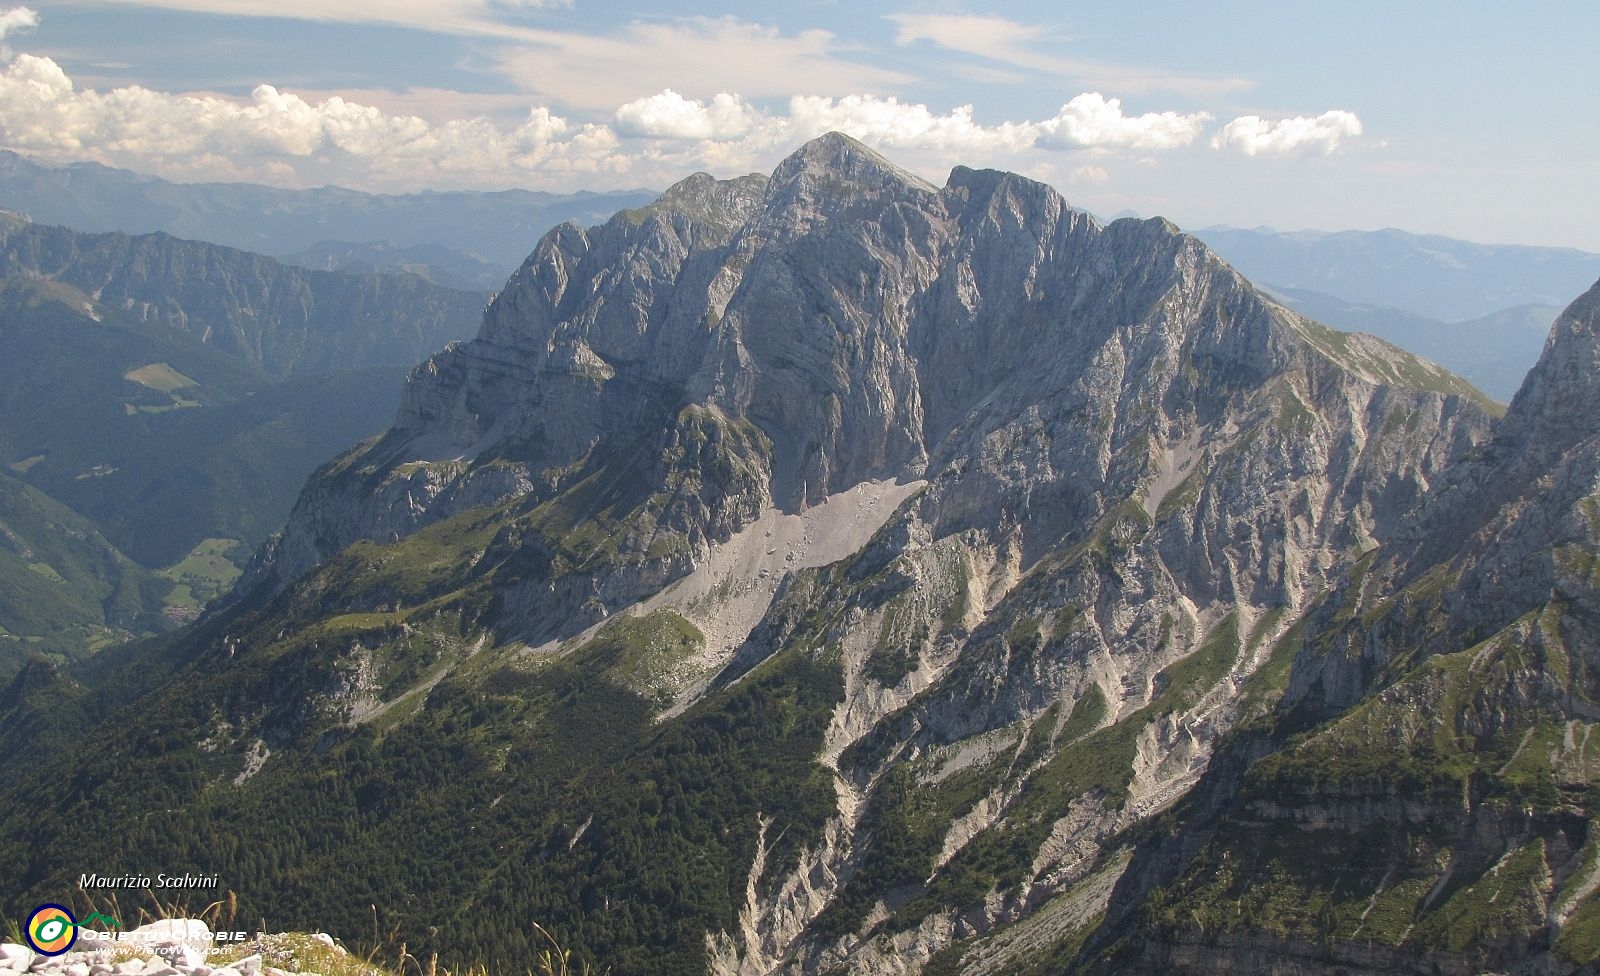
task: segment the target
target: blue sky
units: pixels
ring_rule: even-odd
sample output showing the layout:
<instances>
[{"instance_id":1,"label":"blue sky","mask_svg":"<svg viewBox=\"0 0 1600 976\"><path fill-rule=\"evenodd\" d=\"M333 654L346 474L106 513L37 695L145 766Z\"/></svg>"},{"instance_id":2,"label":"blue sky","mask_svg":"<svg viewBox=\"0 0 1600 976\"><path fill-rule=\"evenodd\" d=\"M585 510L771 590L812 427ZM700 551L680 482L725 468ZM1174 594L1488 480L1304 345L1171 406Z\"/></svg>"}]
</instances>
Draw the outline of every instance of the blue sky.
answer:
<instances>
[{"instance_id":1,"label":"blue sky","mask_svg":"<svg viewBox=\"0 0 1600 976\"><path fill-rule=\"evenodd\" d=\"M382 192L461 187L568 190L664 186L697 169L721 176L768 170L799 142L834 127L849 132L938 184L955 163L1015 170L1056 185L1073 203L1099 213L1163 214L1190 228L1219 223L1336 229L1392 226L1493 242L1556 244L1600 250L1600 192L1592 175L1600 150L1600 62L1589 49L1600 32L1600 4L1564 3L997 4L832 2L631 4L541 0L62 0L30 7L0 7L0 145L49 161L95 160L181 180L249 180L299 186L334 183Z\"/></svg>"}]
</instances>

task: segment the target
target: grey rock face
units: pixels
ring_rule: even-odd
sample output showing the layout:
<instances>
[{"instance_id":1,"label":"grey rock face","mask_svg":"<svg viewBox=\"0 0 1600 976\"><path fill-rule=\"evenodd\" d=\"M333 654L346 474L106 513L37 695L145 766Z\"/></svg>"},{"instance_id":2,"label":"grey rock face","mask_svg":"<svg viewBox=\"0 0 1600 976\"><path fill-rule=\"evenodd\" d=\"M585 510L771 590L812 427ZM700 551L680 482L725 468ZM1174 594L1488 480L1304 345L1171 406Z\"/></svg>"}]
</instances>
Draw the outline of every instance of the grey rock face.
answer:
<instances>
[{"instance_id":1,"label":"grey rock face","mask_svg":"<svg viewBox=\"0 0 1600 976\"><path fill-rule=\"evenodd\" d=\"M1327 358L1292 316L1270 305L1193 241L1161 221L1097 226L1048 188L1016 176L957 169L945 189L935 190L845 137L831 135L803 148L773 174L723 183L693 176L644 210L624 212L596 230L567 225L548 234L490 307L478 338L433 357L413 375L394 431L351 463L384 479L423 464L467 466L430 472L426 503L408 484L407 515L368 526L337 505L321 520L307 506L291 521L290 534L321 541L279 567L286 579L358 537L385 538L494 497L551 489L593 452L696 403L757 426L769 443L773 498L785 508L812 502L871 477L914 477L971 452L1005 414L1048 400L1054 415L1095 412L1098 444L1070 448L1083 458L1125 445L1159 424L1127 422L1130 410L1174 411L1192 426L1213 423L1229 401L1300 357L1308 366ZM518 468L525 480L510 483L472 463L490 457ZM366 508L370 478L349 490ZM1366 373L1368 383L1394 379L1379 370Z\"/></svg>"},{"instance_id":2,"label":"grey rock face","mask_svg":"<svg viewBox=\"0 0 1600 976\"><path fill-rule=\"evenodd\" d=\"M1562 551L1587 551L1593 532L1583 501L1594 493L1600 471L1600 288L1599 284L1569 306L1555 322L1541 359L1529 374L1493 440L1454 466L1399 528L1379 567L1382 578L1397 591L1430 572L1447 572L1456 583L1446 592L1444 614L1455 640L1487 637L1571 586L1581 584L1561 567Z\"/></svg>"},{"instance_id":3,"label":"grey rock face","mask_svg":"<svg viewBox=\"0 0 1600 976\"><path fill-rule=\"evenodd\" d=\"M1600 430L1600 282L1564 310L1553 326L1544 353L1516 397L1508 417L1505 438L1526 442L1539 442L1548 452L1563 451Z\"/></svg>"},{"instance_id":4,"label":"grey rock face","mask_svg":"<svg viewBox=\"0 0 1600 976\"><path fill-rule=\"evenodd\" d=\"M1243 782L1214 790L1221 814L1206 831L1192 829L1145 859L1146 882L1106 927L1106 941L1123 940L1104 971L1157 972L1177 966L1199 972L1589 972L1595 963L1588 927L1600 882L1586 853L1595 842L1591 793L1598 774L1583 748L1600 713L1594 668L1600 649L1593 624L1600 604L1600 423L1595 396L1600 379L1600 286L1594 287L1559 316L1543 354L1493 437L1438 474L1430 492L1395 524L1384 543L1306 613L1286 650L1294 657L1277 720L1257 726L1263 741L1279 740ZM1286 890L1300 900L1395 906L1396 913L1308 919L1274 901ZM1260 918L1233 911L1244 877L1252 880L1259 904L1277 904ZM1221 925L1196 925L1221 903L1230 907ZM1311 849L1319 856L1291 865L1281 851ZM1487 917L1468 909L1476 898L1495 906ZM1143 915L1126 907L1147 899Z\"/></svg>"}]
</instances>

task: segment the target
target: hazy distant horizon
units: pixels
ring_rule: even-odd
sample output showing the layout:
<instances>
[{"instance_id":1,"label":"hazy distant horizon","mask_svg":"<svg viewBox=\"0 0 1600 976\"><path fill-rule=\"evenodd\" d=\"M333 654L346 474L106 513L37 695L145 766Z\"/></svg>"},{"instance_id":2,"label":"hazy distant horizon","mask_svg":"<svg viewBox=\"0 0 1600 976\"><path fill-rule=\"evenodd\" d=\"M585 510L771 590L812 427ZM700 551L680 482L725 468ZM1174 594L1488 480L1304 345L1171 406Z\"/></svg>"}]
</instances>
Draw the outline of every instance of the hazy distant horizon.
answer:
<instances>
[{"instance_id":1,"label":"hazy distant horizon","mask_svg":"<svg viewBox=\"0 0 1600 976\"><path fill-rule=\"evenodd\" d=\"M1084 210L1103 223L1125 218L1144 219L1159 217L1171 220L1186 232L1197 234L1214 231L1246 231L1290 236L1299 235L1333 236L1341 234L1395 232L1420 238L1438 237L1464 243L1493 247L1518 246L1559 249L1600 256L1600 245L1592 249L1568 245L1509 240L1488 240L1460 237L1426 229L1389 226L1355 227L1281 227L1265 224L1246 226L1224 222L1213 223L1202 226L1185 224L1166 214L1141 212L1127 207L1111 214L1085 208L1064 189L1063 194L1075 208ZM631 186L600 190L584 187L560 191L548 190L535 186L504 186L479 188L456 186L439 186L399 192L372 191L337 183L300 186L250 180L174 179L127 167L111 167L143 177L159 179L175 185L248 185L295 191L333 190L384 196L404 196L453 193L492 193L513 191L546 192L565 194L589 192L598 196L610 193L643 193L660 195L667 187ZM87 164L108 165L91 160L74 161L61 163L19 152L18 155L36 164L48 166L71 166Z\"/></svg>"},{"instance_id":2,"label":"hazy distant horizon","mask_svg":"<svg viewBox=\"0 0 1600 976\"><path fill-rule=\"evenodd\" d=\"M1572 215L1600 212L1588 161L1600 154L1600 127L1584 124L1600 70L1584 47L1600 30L1600 8L1453 9L1448 17L1389 7L1367 10L1302 3L1252 11L1103 5L1065 11L1039 2L1008 5L1004 16L911 6L678 4L651 15L584 0L454 0L373 5L285 0L70 0L44 9L0 8L0 145L51 162L95 161L182 181L242 181L297 188L334 185L371 192L520 188L558 192L663 187L696 170L724 177L767 171L798 144L831 128L849 133L938 184L955 164L1011 170L1053 184L1082 210L1160 214L1185 227L1397 228L1473 241L1600 249L1600 226Z\"/></svg>"}]
</instances>

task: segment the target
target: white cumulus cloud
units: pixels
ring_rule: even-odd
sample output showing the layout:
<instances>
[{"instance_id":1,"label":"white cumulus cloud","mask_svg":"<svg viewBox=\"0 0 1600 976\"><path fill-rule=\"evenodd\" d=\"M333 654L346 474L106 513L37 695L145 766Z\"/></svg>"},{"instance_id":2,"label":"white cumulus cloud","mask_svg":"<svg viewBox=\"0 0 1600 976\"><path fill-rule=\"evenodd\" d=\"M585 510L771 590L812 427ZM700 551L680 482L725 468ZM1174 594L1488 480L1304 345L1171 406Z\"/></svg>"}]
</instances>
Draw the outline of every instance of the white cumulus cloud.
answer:
<instances>
[{"instance_id":1,"label":"white cumulus cloud","mask_svg":"<svg viewBox=\"0 0 1600 976\"><path fill-rule=\"evenodd\" d=\"M670 89L626 104L616 112L617 129L622 135L673 139L744 140L755 146L793 145L830 130L842 131L883 149L906 149L945 153L1018 153L1033 149L1175 149L1195 141L1210 116L1204 113L1186 115L1170 112L1125 116L1119 101L1094 93L1081 94L1063 106L1058 115L1043 121L1005 121L989 125L978 122L971 104L940 113L921 103L870 95L790 97L785 115L763 112L735 95L721 94L710 100L691 100Z\"/></svg>"},{"instance_id":2,"label":"white cumulus cloud","mask_svg":"<svg viewBox=\"0 0 1600 976\"><path fill-rule=\"evenodd\" d=\"M244 98L207 93L168 93L135 85L101 90L78 86L52 58L24 53L0 65L0 145L55 162L90 160L179 179L257 180L294 185L337 183L375 190L523 186L568 189L668 184L697 169L722 174L767 170L801 143L831 129L846 132L894 156L902 165L936 181L955 163L1028 171L1054 168L1051 159L1078 157L1066 179L1077 185L1104 183L1110 174L1096 163L1116 154L1141 159L1195 144L1212 118L1204 112L1157 111L1130 115L1119 100L1094 92L1079 93L1050 118L982 121L971 104L940 110L922 103L867 93L790 95L761 101L733 87L697 97L674 88L617 102L587 119L568 119L545 104L508 103L506 94L472 99L439 90L298 93L262 83ZM1213 144L1253 154L1333 149L1340 137L1360 133L1360 122L1348 112L1331 112L1315 119L1237 119L1221 130ZM0 12L0 39L37 21L31 10ZM736 21L709 21L692 24L690 31L744 30ZM768 42L788 42L769 31Z\"/></svg>"},{"instance_id":3,"label":"white cumulus cloud","mask_svg":"<svg viewBox=\"0 0 1600 976\"><path fill-rule=\"evenodd\" d=\"M1329 154L1338 148L1341 138L1362 135L1362 123L1354 113L1342 110L1332 110L1315 117L1298 116L1270 122L1257 116L1242 116L1228 123L1212 140L1213 149L1233 149L1247 156L1264 155Z\"/></svg>"},{"instance_id":4,"label":"white cumulus cloud","mask_svg":"<svg viewBox=\"0 0 1600 976\"><path fill-rule=\"evenodd\" d=\"M1055 117L1039 124L1039 145L1049 148L1105 148L1172 149L1188 145L1198 137L1211 116L1206 113L1181 114L1171 111L1130 116L1123 113L1120 100L1106 98L1098 93L1083 93L1070 100Z\"/></svg>"},{"instance_id":5,"label":"white cumulus cloud","mask_svg":"<svg viewBox=\"0 0 1600 976\"><path fill-rule=\"evenodd\" d=\"M516 182L519 176L536 171L596 171L616 169L617 136L606 126L575 125L539 106L514 128L478 117L433 124L416 116L391 114L335 96L316 102L260 84L246 102L213 95L175 95L133 86L103 92L78 88L55 61L23 53L0 73L0 136L8 147L52 159L85 159L174 173L192 173L200 160L232 161L220 171L239 176L283 177L284 166L306 161L326 177L350 174L360 182Z\"/></svg>"},{"instance_id":6,"label":"white cumulus cloud","mask_svg":"<svg viewBox=\"0 0 1600 976\"><path fill-rule=\"evenodd\" d=\"M731 140L745 137L762 119L761 115L738 95L723 93L716 94L708 103L687 99L670 88L655 95L635 100L620 107L615 114L618 132L623 135L654 138Z\"/></svg>"},{"instance_id":7,"label":"white cumulus cloud","mask_svg":"<svg viewBox=\"0 0 1600 976\"><path fill-rule=\"evenodd\" d=\"M11 47L4 42L8 36L19 31L36 27L39 22L39 14L30 8L21 6L0 11L0 60L9 60L12 55Z\"/></svg>"},{"instance_id":8,"label":"white cumulus cloud","mask_svg":"<svg viewBox=\"0 0 1600 976\"><path fill-rule=\"evenodd\" d=\"M832 130L842 131L884 149L915 149L943 153L984 153L1021 151L1031 146L1035 137L1029 125L1007 122L988 127L975 122L972 105L961 106L941 115L922 104L869 96L853 95L837 99L805 96L790 99L788 141L799 142Z\"/></svg>"},{"instance_id":9,"label":"white cumulus cloud","mask_svg":"<svg viewBox=\"0 0 1600 976\"><path fill-rule=\"evenodd\" d=\"M35 27L39 24L39 16L37 12L27 7L20 6L0 12L0 40L19 30Z\"/></svg>"}]
</instances>

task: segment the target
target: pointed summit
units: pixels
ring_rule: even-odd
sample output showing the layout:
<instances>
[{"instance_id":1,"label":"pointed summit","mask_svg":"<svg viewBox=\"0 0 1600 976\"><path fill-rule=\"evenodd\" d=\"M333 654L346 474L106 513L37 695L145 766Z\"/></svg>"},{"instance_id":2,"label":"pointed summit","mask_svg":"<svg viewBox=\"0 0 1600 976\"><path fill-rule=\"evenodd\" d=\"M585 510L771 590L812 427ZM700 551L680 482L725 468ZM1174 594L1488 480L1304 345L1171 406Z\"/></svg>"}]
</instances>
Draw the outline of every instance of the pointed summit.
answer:
<instances>
[{"instance_id":1,"label":"pointed summit","mask_svg":"<svg viewBox=\"0 0 1600 976\"><path fill-rule=\"evenodd\" d=\"M803 180L842 181L872 190L911 187L928 192L938 192L936 188L924 180L898 167L859 141L843 133L832 131L807 142L783 161L773 173L773 184L787 186Z\"/></svg>"},{"instance_id":2,"label":"pointed summit","mask_svg":"<svg viewBox=\"0 0 1600 976\"><path fill-rule=\"evenodd\" d=\"M1596 465L1594 439L1600 432L1600 285L1599 281L1576 300L1556 319L1539 361L1528 374L1493 439L1482 450L1452 468L1400 534L1414 548L1403 558L1424 569L1457 557L1457 553L1484 545L1480 536L1505 531L1505 522L1515 522L1532 499L1551 512L1572 500L1560 501L1559 486L1588 484L1581 475L1556 474L1575 462L1580 470ZM1497 595L1507 591L1505 581L1489 577L1486 584ZM1560 523L1543 516L1537 526ZM1548 541L1527 546L1549 549Z\"/></svg>"},{"instance_id":3,"label":"pointed summit","mask_svg":"<svg viewBox=\"0 0 1600 976\"><path fill-rule=\"evenodd\" d=\"M1508 412L1506 427L1508 434L1535 434L1549 446L1561 450L1600 431L1600 281L1569 305L1555 321L1540 360L1529 373Z\"/></svg>"}]
</instances>

